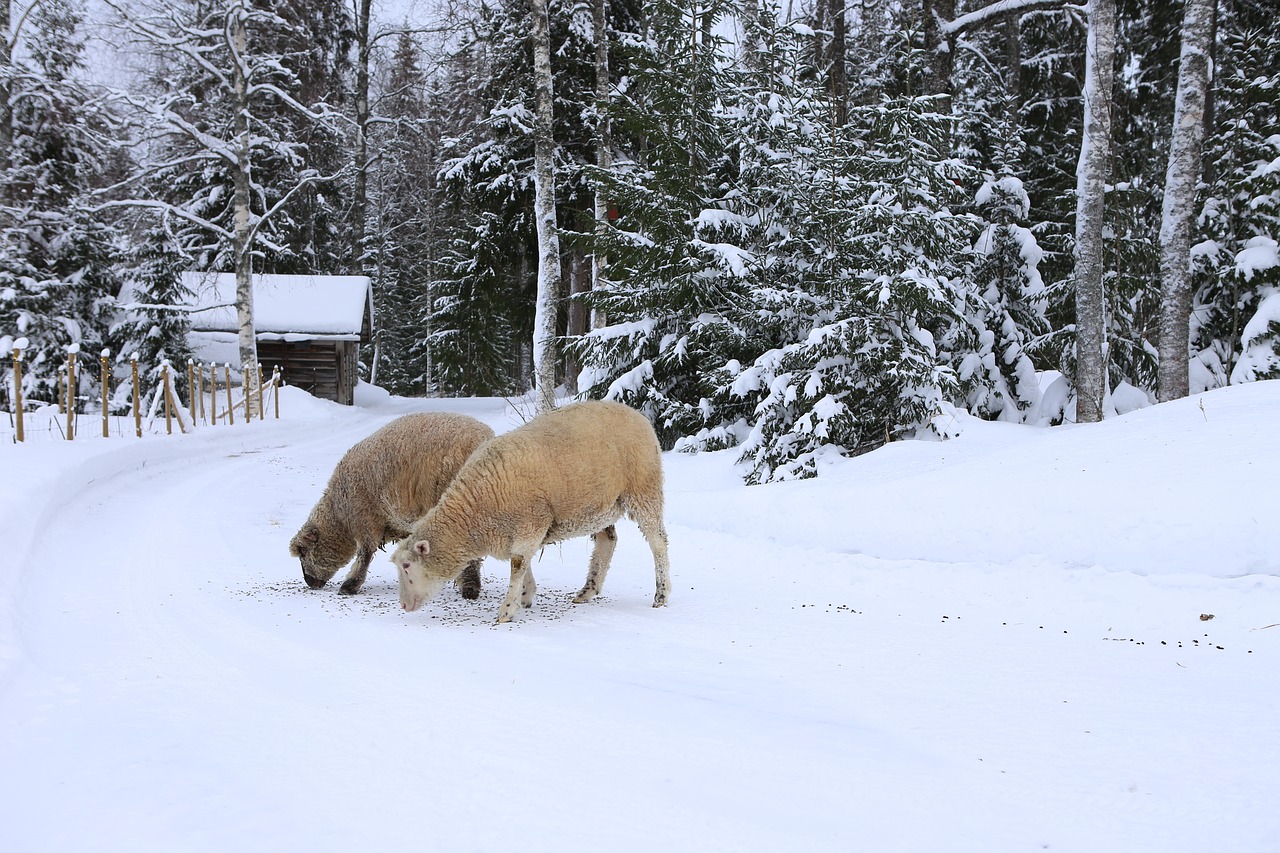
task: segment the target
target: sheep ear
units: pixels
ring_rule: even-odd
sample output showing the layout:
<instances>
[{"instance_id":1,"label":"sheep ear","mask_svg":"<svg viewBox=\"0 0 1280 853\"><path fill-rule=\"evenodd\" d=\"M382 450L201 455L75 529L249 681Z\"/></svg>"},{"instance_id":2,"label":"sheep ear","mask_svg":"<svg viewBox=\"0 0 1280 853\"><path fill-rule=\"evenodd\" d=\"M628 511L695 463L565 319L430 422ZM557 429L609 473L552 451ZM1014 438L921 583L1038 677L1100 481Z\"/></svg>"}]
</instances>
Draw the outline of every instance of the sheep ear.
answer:
<instances>
[{"instance_id":1,"label":"sheep ear","mask_svg":"<svg viewBox=\"0 0 1280 853\"><path fill-rule=\"evenodd\" d=\"M319 536L317 528L311 525L308 525L298 532L290 543L289 549L292 556L300 558L312 547L318 542Z\"/></svg>"},{"instance_id":2,"label":"sheep ear","mask_svg":"<svg viewBox=\"0 0 1280 853\"><path fill-rule=\"evenodd\" d=\"M429 543L425 540L419 540L414 545L415 552L421 557L425 557L429 551Z\"/></svg>"}]
</instances>

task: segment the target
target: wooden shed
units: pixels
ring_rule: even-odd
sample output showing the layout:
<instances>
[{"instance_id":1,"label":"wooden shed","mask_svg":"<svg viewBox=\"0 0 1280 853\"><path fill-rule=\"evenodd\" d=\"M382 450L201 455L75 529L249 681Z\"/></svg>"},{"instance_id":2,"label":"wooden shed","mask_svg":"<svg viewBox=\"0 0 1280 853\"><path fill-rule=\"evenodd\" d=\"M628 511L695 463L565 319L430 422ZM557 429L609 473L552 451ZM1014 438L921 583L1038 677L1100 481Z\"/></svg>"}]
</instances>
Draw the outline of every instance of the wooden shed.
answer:
<instances>
[{"instance_id":1,"label":"wooden shed","mask_svg":"<svg viewBox=\"0 0 1280 853\"><path fill-rule=\"evenodd\" d=\"M358 346L371 340L374 322L370 279L361 276L280 275L254 275L254 314L258 357L265 375L279 366L287 383L319 397L351 406L358 377ZM191 310L191 344L199 361L238 364L234 274L183 273L183 285L193 294Z\"/></svg>"}]
</instances>

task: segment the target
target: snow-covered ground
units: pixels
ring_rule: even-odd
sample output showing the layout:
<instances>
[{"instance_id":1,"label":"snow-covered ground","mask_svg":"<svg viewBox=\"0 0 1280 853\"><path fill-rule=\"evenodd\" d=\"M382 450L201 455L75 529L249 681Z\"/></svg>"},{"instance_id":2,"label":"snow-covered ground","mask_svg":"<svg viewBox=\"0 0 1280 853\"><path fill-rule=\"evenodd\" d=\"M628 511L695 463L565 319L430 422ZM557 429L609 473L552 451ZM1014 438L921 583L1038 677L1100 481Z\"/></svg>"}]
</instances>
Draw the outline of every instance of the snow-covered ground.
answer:
<instances>
[{"instance_id":1,"label":"snow-covered ground","mask_svg":"<svg viewBox=\"0 0 1280 853\"><path fill-rule=\"evenodd\" d=\"M1276 523L1280 382L1260 382L1134 412L1098 425L1040 429L966 420L952 442L904 442L826 466L817 480L746 488L733 472L733 453L666 456L673 603L655 611L649 549L626 521L604 595L586 606L567 603L585 576L587 540L548 549L536 565L539 599L511 625L493 625L506 568L489 560L481 602L464 602L452 589L414 615L399 609L393 570L381 555L358 597L307 589L286 547L344 450L400 412L441 409L470 413L505 431L522 416L504 400L400 400L364 386L357 408L332 406L286 388L282 419L171 436L0 444L0 846L6 851L469 851L1124 851L1274 851L1280 849L1280 537Z\"/></svg>"}]
</instances>

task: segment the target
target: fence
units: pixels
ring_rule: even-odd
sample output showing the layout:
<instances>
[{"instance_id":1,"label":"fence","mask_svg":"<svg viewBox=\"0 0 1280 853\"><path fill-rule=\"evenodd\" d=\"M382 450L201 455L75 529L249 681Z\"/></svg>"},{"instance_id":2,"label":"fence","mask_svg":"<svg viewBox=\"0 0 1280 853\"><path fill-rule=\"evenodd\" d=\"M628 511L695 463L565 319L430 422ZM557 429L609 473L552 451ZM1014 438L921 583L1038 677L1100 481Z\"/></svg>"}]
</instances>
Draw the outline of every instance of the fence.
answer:
<instances>
[{"instance_id":1,"label":"fence","mask_svg":"<svg viewBox=\"0 0 1280 853\"><path fill-rule=\"evenodd\" d=\"M161 383L148 395L149 405L143 405L136 353L130 360L130 373L126 380L131 403L128 415L110 415L111 390L114 377L109 365L110 353L104 349L100 357L101 437L122 436L129 430L139 439L146 433L152 433L162 412L165 434L173 434L175 422L183 434L202 425L235 424L239 412L242 424L268 417L268 405L278 420L280 416L279 389L285 384L278 367L265 382L260 363L242 366L237 384L233 379L231 365L197 365L193 360L187 363L188 400L184 406L174 385L174 368L166 361L161 364ZM56 401L41 401L36 411L27 411L32 401L23 400L22 379L24 338L17 340L12 351L12 411L7 414L13 442L25 442L34 434L71 441L80 436L86 408L96 409L99 401L77 396L78 345L68 347L66 365L59 372L59 386ZM219 409L219 395L225 395L225 404Z\"/></svg>"}]
</instances>

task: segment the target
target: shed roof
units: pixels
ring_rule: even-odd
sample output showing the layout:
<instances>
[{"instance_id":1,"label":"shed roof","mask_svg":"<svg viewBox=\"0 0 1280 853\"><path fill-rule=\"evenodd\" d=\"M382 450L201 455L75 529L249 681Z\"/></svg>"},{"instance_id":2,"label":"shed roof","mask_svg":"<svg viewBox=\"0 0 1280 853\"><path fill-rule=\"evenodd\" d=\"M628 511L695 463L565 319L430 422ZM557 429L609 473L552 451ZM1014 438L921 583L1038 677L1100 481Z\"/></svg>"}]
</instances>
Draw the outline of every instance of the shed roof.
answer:
<instances>
[{"instance_id":1,"label":"shed roof","mask_svg":"<svg viewBox=\"0 0 1280 853\"><path fill-rule=\"evenodd\" d=\"M301 340L319 338L358 340L372 325L372 297L370 279L364 276L288 275L262 275L254 274L254 328L259 339ZM235 305L235 275L228 273L184 272L181 283L192 293L190 319L193 332L235 332L238 328Z\"/></svg>"}]
</instances>

